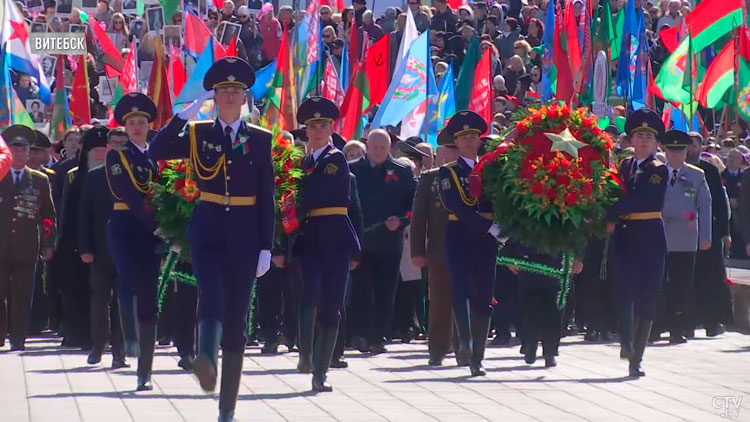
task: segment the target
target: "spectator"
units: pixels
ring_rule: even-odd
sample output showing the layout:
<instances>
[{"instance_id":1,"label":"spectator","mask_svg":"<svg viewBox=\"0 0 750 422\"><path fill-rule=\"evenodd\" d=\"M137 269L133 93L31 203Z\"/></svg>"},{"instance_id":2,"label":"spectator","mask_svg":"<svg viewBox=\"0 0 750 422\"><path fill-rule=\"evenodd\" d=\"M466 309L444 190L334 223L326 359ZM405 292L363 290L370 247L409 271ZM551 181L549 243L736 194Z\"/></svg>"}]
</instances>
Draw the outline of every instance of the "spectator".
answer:
<instances>
[{"instance_id":1,"label":"spectator","mask_svg":"<svg viewBox=\"0 0 750 422\"><path fill-rule=\"evenodd\" d=\"M668 13L659 19L657 25L658 28L661 28L666 25L666 26L673 27L680 22L681 18L680 14L680 10L681 4L679 0L670 0L668 4ZM662 6L663 4L666 2L662 2Z\"/></svg>"},{"instance_id":2,"label":"spectator","mask_svg":"<svg viewBox=\"0 0 750 422\"><path fill-rule=\"evenodd\" d=\"M225 22L234 22L237 20L234 16L234 2L231 0L226 0L221 8L221 12L220 21Z\"/></svg>"},{"instance_id":3,"label":"spectator","mask_svg":"<svg viewBox=\"0 0 750 422\"><path fill-rule=\"evenodd\" d=\"M119 50L129 47L130 43L129 35L129 30L124 17L122 13L114 13L110 22L108 33L115 47Z\"/></svg>"},{"instance_id":4,"label":"spectator","mask_svg":"<svg viewBox=\"0 0 750 422\"><path fill-rule=\"evenodd\" d=\"M263 39L258 24L253 17L251 17L250 12L247 6L241 6L237 13L241 27L239 35L239 38L245 49L249 64L255 69L260 69L263 60L262 53L262 45Z\"/></svg>"},{"instance_id":5,"label":"spectator","mask_svg":"<svg viewBox=\"0 0 750 422\"><path fill-rule=\"evenodd\" d=\"M495 93L495 96L503 96L507 94L505 79L502 75L496 75L493 79L493 85Z\"/></svg>"},{"instance_id":6,"label":"spectator","mask_svg":"<svg viewBox=\"0 0 750 422\"><path fill-rule=\"evenodd\" d=\"M365 144L359 141L351 140L344 145L343 152L345 154L347 161L355 161L365 156L366 152L366 148Z\"/></svg>"},{"instance_id":7,"label":"spectator","mask_svg":"<svg viewBox=\"0 0 750 422\"><path fill-rule=\"evenodd\" d=\"M27 100L37 99L41 98L39 96L38 88L35 83L33 83L31 76L25 74L19 73L18 82L15 86L16 92L22 104L26 104Z\"/></svg>"},{"instance_id":8,"label":"spectator","mask_svg":"<svg viewBox=\"0 0 750 422\"><path fill-rule=\"evenodd\" d=\"M456 14L448 5L446 0L435 0L433 4L437 12L432 18L430 28L435 30L442 31L449 34L453 34L457 32L457 28L458 18Z\"/></svg>"},{"instance_id":9,"label":"spectator","mask_svg":"<svg viewBox=\"0 0 750 422\"><path fill-rule=\"evenodd\" d=\"M531 18L529 21L528 30L528 34L526 40L532 47L536 47L540 45L543 37L544 31L544 26L542 22L535 18Z\"/></svg>"},{"instance_id":10,"label":"spectator","mask_svg":"<svg viewBox=\"0 0 750 422\"><path fill-rule=\"evenodd\" d=\"M509 60L505 70L503 73L504 79L505 77L506 86L509 92L515 92L518 80L526 71L523 61L520 56L514 54Z\"/></svg>"},{"instance_id":11,"label":"spectator","mask_svg":"<svg viewBox=\"0 0 750 422\"><path fill-rule=\"evenodd\" d=\"M215 31L218 25L219 17L219 16L218 12L214 9L208 9L207 16L207 17L205 21L208 28L213 32ZM270 3L266 3L269 4L270 6Z\"/></svg>"},{"instance_id":12,"label":"spectator","mask_svg":"<svg viewBox=\"0 0 750 422\"><path fill-rule=\"evenodd\" d=\"M501 59L505 62L507 60L514 54L514 47L516 41L523 39L522 35L520 34L520 30L518 22L515 18L507 18L501 35L495 39L495 44L500 54Z\"/></svg>"},{"instance_id":13,"label":"spectator","mask_svg":"<svg viewBox=\"0 0 750 422\"><path fill-rule=\"evenodd\" d=\"M261 46L263 65L264 65L274 60L277 56L280 46L280 41L281 27L279 22L274 16L274 11L272 3L264 3L258 16L260 23L260 33L263 41Z\"/></svg>"},{"instance_id":14,"label":"spectator","mask_svg":"<svg viewBox=\"0 0 750 422\"><path fill-rule=\"evenodd\" d=\"M397 15L396 8L392 7L388 7L385 11L383 17L378 21L384 33L390 33L395 30L396 21ZM437 6L437 2L435 3ZM437 1L442 1L438 0Z\"/></svg>"},{"instance_id":15,"label":"spectator","mask_svg":"<svg viewBox=\"0 0 750 422\"><path fill-rule=\"evenodd\" d=\"M336 32L337 27L333 19L331 7L327 5L322 5L319 10L320 20L320 26L323 28L327 26L331 26Z\"/></svg>"},{"instance_id":16,"label":"spectator","mask_svg":"<svg viewBox=\"0 0 750 422\"><path fill-rule=\"evenodd\" d=\"M290 36L292 33L292 29L294 28L295 22L294 23L293 9L289 6L283 6L279 9L278 18L281 25L282 29L288 29Z\"/></svg>"},{"instance_id":17,"label":"spectator","mask_svg":"<svg viewBox=\"0 0 750 422\"><path fill-rule=\"evenodd\" d=\"M531 60L530 55L532 48L528 42L524 40L519 40L514 43L514 54L520 56L523 62L525 67L533 67Z\"/></svg>"},{"instance_id":18,"label":"spectator","mask_svg":"<svg viewBox=\"0 0 750 422\"><path fill-rule=\"evenodd\" d=\"M374 22L372 12L371 10L367 10L363 15L363 21L362 28L367 32L369 37L372 42L378 41L384 34L382 27ZM334 27L329 27L332 29Z\"/></svg>"},{"instance_id":19,"label":"spectator","mask_svg":"<svg viewBox=\"0 0 750 422\"><path fill-rule=\"evenodd\" d=\"M98 22L111 22L114 12L110 9L108 0L99 0L96 11L95 18Z\"/></svg>"}]
</instances>

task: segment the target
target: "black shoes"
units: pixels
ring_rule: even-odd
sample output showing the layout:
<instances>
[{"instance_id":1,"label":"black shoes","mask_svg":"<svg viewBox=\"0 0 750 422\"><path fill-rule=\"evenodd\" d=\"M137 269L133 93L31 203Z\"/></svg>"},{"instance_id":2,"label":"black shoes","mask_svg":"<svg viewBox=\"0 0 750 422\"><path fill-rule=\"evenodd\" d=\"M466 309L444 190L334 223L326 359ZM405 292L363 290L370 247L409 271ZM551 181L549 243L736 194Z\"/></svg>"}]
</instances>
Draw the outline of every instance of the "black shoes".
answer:
<instances>
[{"instance_id":1,"label":"black shoes","mask_svg":"<svg viewBox=\"0 0 750 422\"><path fill-rule=\"evenodd\" d=\"M88 365L95 365L101 362L101 360L103 352L102 350L98 348L94 348L90 353L88 356L87 361Z\"/></svg>"},{"instance_id":2,"label":"black shoes","mask_svg":"<svg viewBox=\"0 0 750 422\"><path fill-rule=\"evenodd\" d=\"M156 338L156 324L149 324L141 323L140 328L139 355L137 367L137 391L149 391L153 389L151 380L152 368Z\"/></svg>"},{"instance_id":3,"label":"black shoes","mask_svg":"<svg viewBox=\"0 0 750 422\"><path fill-rule=\"evenodd\" d=\"M219 421L224 422L229 422L234 420L234 413L238 396L239 388L241 379L244 356L243 352L230 352L224 351L222 359L222 373L220 394L219 401Z\"/></svg>"},{"instance_id":4,"label":"black shoes","mask_svg":"<svg viewBox=\"0 0 750 422\"><path fill-rule=\"evenodd\" d=\"M525 344L524 355L525 362L528 364L532 364L536 363L538 342L530 343Z\"/></svg>"},{"instance_id":5,"label":"black shoes","mask_svg":"<svg viewBox=\"0 0 750 422\"><path fill-rule=\"evenodd\" d=\"M727 331L724 325L720 323L717 324L713 325L707 325L706 328L706 336L709 337L715 337L719 335L723 334Z\"/></svg>"},{"instance_id":6,"label":"black shoes","mask_svg":"<svg viewBox=\"0 0 750 422\"><path fill-rule=\"evenodd\" d=\"M198 379L201 387L204 391L209 392L214 391L217 383L217 372L218 348L221 337L222 329L220 321L202 321L198 323L198 355L193 362L193 372Z\"/></svg>"},{"instance_id":7,"label":"black shoes","mask_svg":"<svg viewBox=\"0 0 750 422\"><path fill-rule=\"evenodd\" d=\"M552 367L556 367L557 365L557 363L554 355L548 355L550 356L545 356L545 367L549 368Z\"/></svg>"},{"instance_id":8,"label":"black shoes","mask_svg":"<svg viewBox=\"0 0 750 422\"><path fill-rule=\"evenodd\" d=\"M442 363L443 359L438 357L430 357L428 363L429 366L442 366Z\"/></svg>"},{"instance_id":9,"label":"black shoes","mask_svg":"<svg viewBox=\"0 0 750 422\"><path fill-rule=\"evenodd\" d=\"M669 343L673 345L688 343L686 342L688 341L686 337L680 334L671 334L670 337Z\"/></svg>"},{"instance_id":10,"label":"black shoes","mask_svg":"<svg viewBox=\"0 0 750 422\"><path fill-rule=\"evenodd\" d=\"M278 342L271 341L267 341L261 349L261 354L268 355L273 355L278 354Z\"/></svg>"},{"instance_id":11,"label":"black shoes","mask_svg":"<svg viewBox=\"0 0 750 422\"><path fill-rule=\"evenodd\" d=\"M330 367L332 368L341 369L348 368L348 362L345 361L343 357L336 358L334 357L331 362Z\"/></svg>"},{"instance_id":12,"label":"black shoes","mask_svg":"<svg viewBox=\"0 0 750 422\"><path fill-rule=\"evenodd\" d=\"M114 357L112 362L111 369L129 368L130 366L131 365L126 362L124 357Z\"/></svg>"},{"instance_id":13,"label":"black shoes","mask_svg":"<svg viewBox=\"0 0 750 422\"><path fill-rule=\"evenodd\" d=\"M191 371L193 370L193 366L194 358L191 356L187 355L181 357L178 363L178 366L183 369L187 371Z\"/></svg>"}]
</instances>

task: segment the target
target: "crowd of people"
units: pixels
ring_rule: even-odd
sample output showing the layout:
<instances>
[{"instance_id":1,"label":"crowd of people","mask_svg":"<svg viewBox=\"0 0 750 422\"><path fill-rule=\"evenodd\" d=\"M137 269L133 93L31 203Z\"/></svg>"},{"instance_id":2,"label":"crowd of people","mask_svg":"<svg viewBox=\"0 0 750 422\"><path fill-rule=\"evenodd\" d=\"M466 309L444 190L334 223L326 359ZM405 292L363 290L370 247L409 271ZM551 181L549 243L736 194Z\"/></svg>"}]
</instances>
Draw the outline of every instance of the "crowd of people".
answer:
<instances>
[{"instance_id":1,"label":"crowd of people","mask_svg":"<svg viewBox=\"0 0 750 422\"><path fill-rule=\"evenodd\" d=\"M606 130L614 140L626 197L609 207L608 239L590 238L585 254L575 259L573 286L565 308L556 307L560 286L555 279L496 264L497 255L518 256L556 266L561 260L509 239L491 219L492 205L468 194L468 180L479 157L501 140L495 135L480 137L492 125L498 134L513 123L511 110L527 105L540 82L539 46L546 1L477 3L453 11L441 0L430 7L408 0L419 31L430 30L435 71L445 70L448 62L460 63L468 40L479 35L482 48L493 48L495 112L492 123L467 110L459 110L440 133L436 146L418 137L400 140L393 130L372 129L361 139L343 139L332 131L340 112L333 102L314 96L300 104L296 122L304 128L282 134L305 154L300 166L305 173L297 209L302 230L296 235L274 236L274 185L269 132L256 126L258 113L246 120L240 116L257 68L275 59L282 25L295 25L295 11L283 6L276 17L268 2L255 17L244 3L227 0L221 10L208 9L206 20L213 29L222 21L241 22L239 57L219 59L204 76L205 95L180 112L161 130L149 130L157 108L146 95L134 92L123 96L113 113L119 128L107 129L100 120L70 129L58 140L19 124L3 130L0 150L0 348L9 339L11 351L24 351L27 337L51 332L63 338L60 346L87 350L89 364L99 364L105 351L112 351L112 368L128 367L128 357L138 357L137 390L150 390L154 344L177 346L181 368L195 372L204 391L216 389L219 346L222 351L220 415L223 421L233 418L245 347L262 344L261 353L299 352L299 372L312 373L313 391L331 391L326 376L329 367L346 368L345 350L371 355L387 353L388 342L426 340L430 365L442 365L450 353L475 376L485 375L482 360L486 345L519 345L527 363L534 364L540 340L546 367L555 367L561 336L583 333L587 342L621 340L621 357L629 359L629 376L645 376L640 366L647 340L656 341L668 330L670 344L686 343L701 327L709 337L721 335L733 317L723 258L750 256L750 174L750 154L739 126L713 140L698 132L666 131L660 115L650 110L613 110L629 117L622 131L613 125ZM157 287L161 262L166 253L148 197L159 160L185 158L195 176L201 196L186 232L191 243L190 259L177 269L195 275L197 286L175 277L169 281L163 308L159 313ZM320 8L323 35L335 61L340 55L352 21L372 38L393 33L392 54L396 55L406 15L392 7L376 20L360 0L339 16L328 5ZM675 0L657 5L641 3L652 27L672 24L685 12ZM97 18L114 22L108 31L126 31L120 4L100 1ZM206 99L213 99L218 111L215 122L190 121ZM92 114L103 118L107 108L93 97ZM28 95L36 93L29 77L20 75ZM148 58L146 32L140 46ZM92 55L89 64L94 72L98 63ZM623 4L612 0L613 13Z\"/></svg>"}]
</instances>

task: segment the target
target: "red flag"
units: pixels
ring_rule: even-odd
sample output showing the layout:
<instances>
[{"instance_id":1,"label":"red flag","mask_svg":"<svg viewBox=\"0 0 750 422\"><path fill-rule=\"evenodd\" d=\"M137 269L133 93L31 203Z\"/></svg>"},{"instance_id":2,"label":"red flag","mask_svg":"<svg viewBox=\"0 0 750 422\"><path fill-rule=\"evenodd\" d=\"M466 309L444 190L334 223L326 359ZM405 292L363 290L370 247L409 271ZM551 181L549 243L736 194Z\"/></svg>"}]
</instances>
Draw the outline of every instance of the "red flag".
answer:
<instances>
[{"instance_id":1,"label":"red flag","mask_svg":"<svg viewBox=\"0 0 750 422\"><path fill-rule=\"evenodd\" d=\"M361 124L362 116L363 94L361 86L366 84L364 73L362 69L362 64L355 62L353 68L353 72L354 76L350 83L343 101L341 108L344 112L337 124L341 126L339 133L347 141L354 138L358 131L357 130Z\"/></svg>"},{"instance_id":2,"label":"red flag","mask_svg":"<svg viewBox=\"0 0 750 422\"><path fill-rule=\"evenodd\" d=\"M191 13L185 13L185 35L184 48L192 57L198 57L203 51L207 43L212 36L212 32L199 17ZM219 5L219 10L222 8Z\"/></svg>"},{"instance_id":3,"label":"red flag","mask_svg":"<svg viewBox=\"0 0 750 422\"><path fill-rule=\"evenodd\" d=\"M357 29L355 19L352 19L350 30L349 43L348 53L349 57L349 62L352 67L356 64L360 62L359 50L359 46Z\"/></svg>"},{"instance_id":4,"label":"red flag","mask_svg":"<svg viewBox=\"0 0 750 422\"><path fill-rule=\"evenodd\" d=\"M215 62L225 57L229 56L229 55L226 48L214 39L212 37L211 42L213 42L214 58L214 62Z\"/></svg>"},{"instance_id":5,"label":"red flag","mask_svg":"<svg viewBox=\"0 0 750 422\"><path fill-rule=\"evenodd\" d=\"M102 49L104 63L107 77L112 78L119 76L124 65L124 61L120 53L111 40L104 29L101 26L93 17L89 17L93 34L96 41Z\"/></svg>"},{"instance_id":6,"label":"red flag","mask_svg":"<svg viewBox=\"0 0 750 422\"><path fill-rule=\"evenodd\" d=\"M88 74L86 60L87 56L82 55L78 56L78 63L74 78L70 102L70 110L72 117L73 124L78 126L91 123L90 102L90 96ZM62 80L56 82L62 84Z\"/></svg>"},{"instance_id":7,"label":"red flag","mask_svg":"<svg viewBox=\"0 0 750 422\"><path fill-rule=\"evenodd\" d=\"M229 57L237 57L237 42L238 34L234 36L233 36L227 48L226 49L226 56Z\"/></svg>"},{"instance_id":8,"label":"red flag","mask_svg":"<svg viewBox=\"0 0 750 422\"><path fill-rule=\"evenodd\" d=\"M131 46L129 54L126 59L122 69L122 73L119 78L120 85L123 87L123 94L135 91L137 86L135 55L135 48L134 41L131 41Z\"/></svg>"},{"instance_id":9,"label":"red flag","mask_svg":"<svg viewBox=\"0 0 750 422\"><path fill-rule=\"evenodd\" d=\"M740 58L741 57L746 61L750 61L750 31L747 26L743 26L739 28L738 38L739 36L739 43L738 48Z\"/></svg>"},{"instance_id":10,"label":"red flag","mask_svg":"<svg viewBox=\"0 0 750 422\"><path fill-rule=\"evenodd\" d=\"M467 5L467 1L465 0L448 0L447 3L450 8L454 11L456 11L462 6Z\"/></svg>"},{"instance_id":11,"label":"red flag","mask_svg":"<svg viewBox=\"0 0 750 422\"><path fill-rule=\"evenodd\" d=\"M172 117L172 104L167 74L165 66L162 43L160 37L156 37L156 42L153 65L150 77L147 95L153 100L157 108L157 113L156 117L152 123L152 129L158 130L164 126Z\"/></svg>"},{"instance_id":12,"label":"red flag","mask_svg":"<svg viewBox=\"0 0 750 422\"><path fill-rule=\"evenodd\" d=\"M493 109L492 98L492 87L490 71L491 71L491 49L487 48L485 50L476 66L475 70L474 83L470 99L469 109L475 112L485 119L487 123L492 122L492 113Z\"/></svg>"},{"instance_id":13,"label":"red flag","mask_svg":"<svg viewBox=\"0 0 750 422\"><path fill-rule=\"evenodd\" d=\"M369 84L368 92L363 94L367 95L369 101L369 105L365 113L369 111L372 107L381 103L388 89L389 83L389 34L385 34L380 40L369 46L366 55L364 69L366 79Z\"/></svg>"},{"instance_id":14,"label":"red flag","mask_svg":"<svg viewBox=\"0 0 750 422\"><path fill-rule=\"evenodd\" d=\"M561 10L558 3L557 9L556 28L554 34L553 61L557 69L557 81L556 96L557 100L568 102L571 100L573 93L573 82L571 74L570 63L563 47L561 37L561 33L563 29L562 21L563 22Z\"/></svg>"},{"instance_id":15,"label":"red flag","mask_svg":"<svg viewBox=\"0 0 750 422\"><path fill-rule=\"evenodd\" d=\"M581 59L582 55L578 35L578 27L577 18L573 6L573 1L568 1L564 15L564 24L567 35L567 49L570 65L570 69L575 69L576 73L581 67Z\"/></svg>"},{"instance_id":16,"label":"red flag","mask_svg":"<svg viewBox=\"0 0 750 422\"><path fill-rule=\"evenodd\" d=\"M331 60L327 60L321 88L321 92L323 97L332 101L339 107L341 107L344 96Z\"/></svg>"},{"instance_id":17,"label":"red flag","mask_svg":"<svg viewBox=\"0 0 750 422\"><path fill-rule=\"evenodd\" d=\"M172 45L171 47L170 58L169 73L171 76L171 86L174 97L177 97L183 88L186 81L186 70L180 56L180 51L176 46Z\"/></svg>"}]
</instances>

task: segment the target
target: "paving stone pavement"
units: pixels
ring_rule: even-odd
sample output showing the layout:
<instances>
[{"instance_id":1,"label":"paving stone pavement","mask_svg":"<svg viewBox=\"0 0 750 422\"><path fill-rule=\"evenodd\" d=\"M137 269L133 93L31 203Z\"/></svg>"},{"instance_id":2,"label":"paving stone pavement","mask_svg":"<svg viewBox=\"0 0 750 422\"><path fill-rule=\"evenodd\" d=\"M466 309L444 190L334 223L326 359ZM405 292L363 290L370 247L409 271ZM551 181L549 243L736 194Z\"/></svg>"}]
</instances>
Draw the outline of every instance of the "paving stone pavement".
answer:
<instances>
[{"instance_id":1,"label":"paving stone pavement","mask_svg":"<svg viewBox=\"0 0 750 422\"><path fill-rule=\"evenodd\" d=\"M525 421L696 421L750 421L750 336L731 332L713 340L705 338L701 329L695 339L684 345L670 346L664 341L647 349L644 365L648 377L637 380L626 379L627 362L619 360L617 344L585 343L580 335L564 338L556 368L544 369L543 358L530 366L525 364L516 347L488 347L485 363L489 374L482 378L468 378L468 368L457 368L451 357L442 368L427 367L426 343L389 344L388 353L368 358L356 351L346 351L350 369L332 369L328 378L336 390L325 394L310 393L310 376L296 373L297 352L263 357L257 347L247 348L236 421ZM178 355L173 347L158 347L154 367L154 392L134 393L136 359L129 360L133 368L110 370L111 356L105 355L101 365L88 366L85 352L58 348L59 338L31 338L25 352L8 352L8 345L0 349L0 422L136 421L155 422L180 421L216 421L218 396L204 394L193 376L177 367Z\"/></svg>"}]
</instances>

